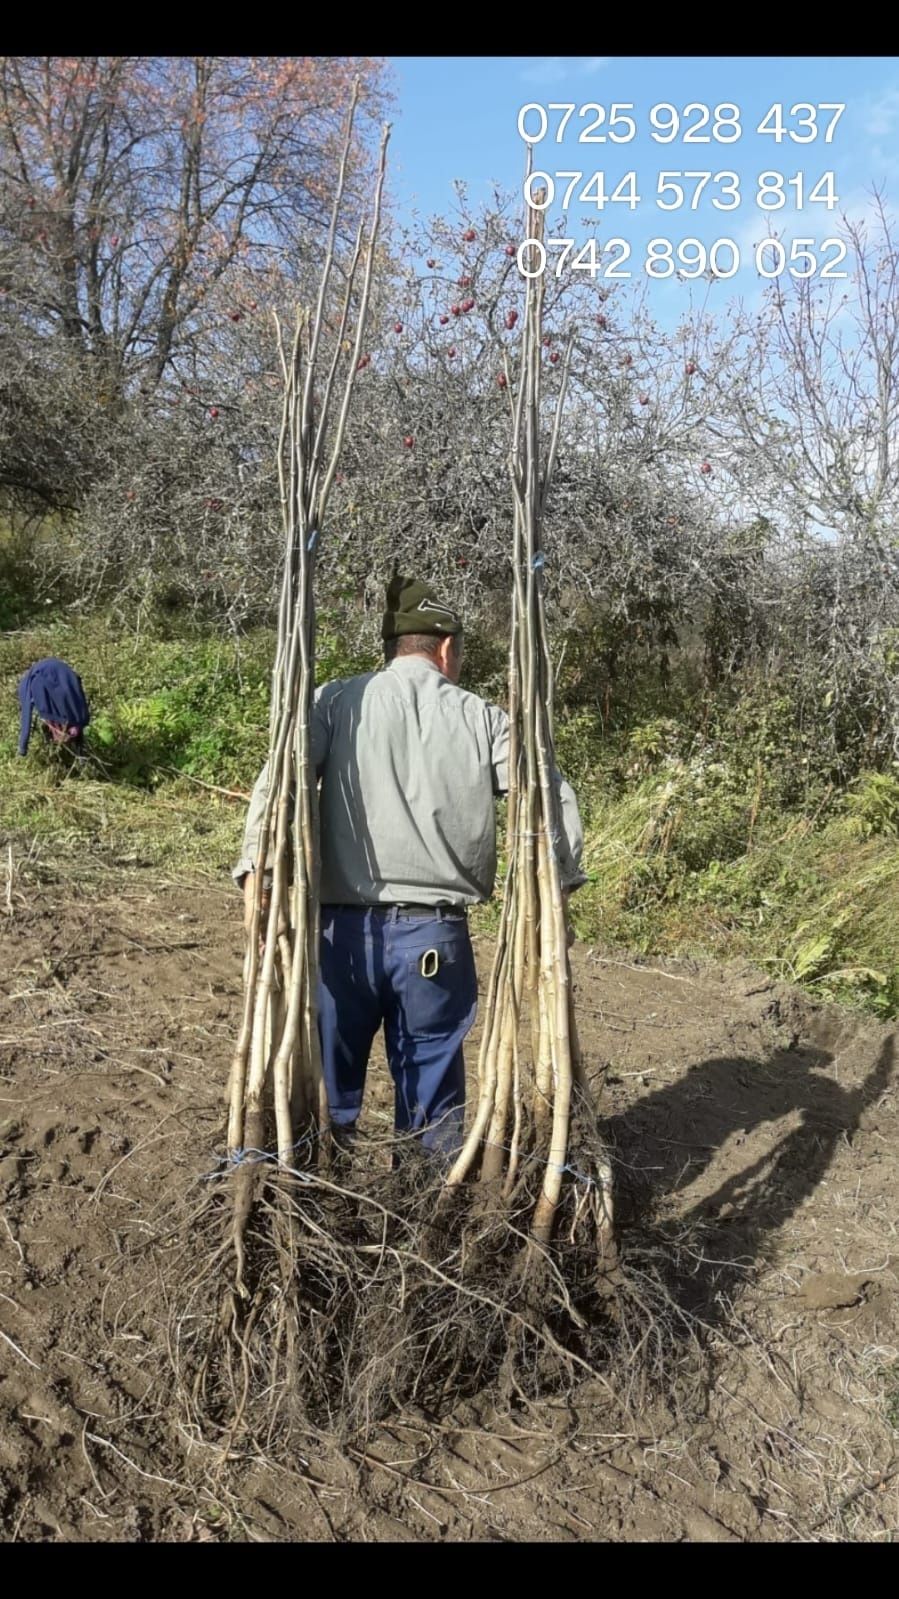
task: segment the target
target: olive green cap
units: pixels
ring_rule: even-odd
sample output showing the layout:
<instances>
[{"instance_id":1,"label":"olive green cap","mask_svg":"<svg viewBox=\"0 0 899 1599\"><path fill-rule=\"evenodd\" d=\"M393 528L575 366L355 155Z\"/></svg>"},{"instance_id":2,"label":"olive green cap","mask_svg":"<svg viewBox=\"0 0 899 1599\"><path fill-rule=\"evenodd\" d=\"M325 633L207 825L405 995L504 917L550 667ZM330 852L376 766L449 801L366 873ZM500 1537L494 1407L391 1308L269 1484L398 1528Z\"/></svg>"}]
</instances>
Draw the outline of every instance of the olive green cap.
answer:
<instances>
[{"instance_id":1,"label":"olive green cap","mask_svg":"<svg viewBox=\"0 0 899 1599\"><path fill-rule=\"evenodd\" d=\"M438 599L429 585L415 579L394 576L387 588L386 607L382 624L382 639L386 641L413 634L444 636L456 636L464 630L461 618L444 602Z\"/></svg>"}]
</instances>

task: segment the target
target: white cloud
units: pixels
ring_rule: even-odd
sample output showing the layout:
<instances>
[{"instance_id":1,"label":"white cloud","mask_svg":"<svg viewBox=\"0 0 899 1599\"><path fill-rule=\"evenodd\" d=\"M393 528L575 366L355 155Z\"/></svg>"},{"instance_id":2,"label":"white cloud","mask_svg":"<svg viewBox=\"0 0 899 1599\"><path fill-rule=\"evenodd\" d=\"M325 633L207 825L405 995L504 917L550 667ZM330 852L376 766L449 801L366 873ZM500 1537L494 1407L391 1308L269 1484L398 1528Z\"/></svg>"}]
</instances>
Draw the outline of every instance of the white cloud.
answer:
<instances>
[{"instance_id":1,"label":"white cloud","mask_svg":"<svg viewBox=\"0 0 899 1599\"><path fill-rule=\"evenodd\" d=\"M775 236L786 242L799 235L816 233L820 230L813 224L802 227L802 215L796 209L794 201L776 211L752 210L733 235L740 248L744 263L752 261L756 246L762 243L766 238Z\"/></svg>"},{"instance_id":2,"label":"white cloud","mask_svg":"<svg viewBox=\"0 0 899 1599\"><path fill-rule=\"evenodd\" d=\"M558 82L564 79L568 74L562 57L556 56L539 58L531 65L521 71L520 77L523 82L542 84Z\"/></svg>"},{"instance_id":3,"label":"white cloud","mask_svg":"<svg viewBox=\"0 0 899 1599\"><path fill-rule=\"evenodd\" d=\"M869 168L872 174L872 181L879 184L895 179L899 171L899 153L895 149L889 150L885 149L883 145L875 143L871 146L868 160Z\"/></svg>"},{"instance_id":4,"label":"white cloud","mask_svg":"<svg viewBox=\"0 0 899 1599\"><path fill-rule=\"evenodd\" d=\"M536 59L519 73L521 81L541 85L550 85L560 83L573 76L582 77L592 75L607 65L611 58L604 56L577 57L545 56Z\"/></svg>"},{"instance_id":5,"label":"white cloud","mask_svg":"<svg viewBox=\"0 0 899 1599\"><path fill-rule=\"evenodd\" d=\"M874 100L868 109L865 119L865 131L874 138L881 138L890 135L899 121L899 85L887 89Z\"/></svg>"},{"instance_id":6,"label":"white cloud","mask_svg":"<svg viewBox=\"0 0 899 1599\"><path fill-rule=\"evenodd\" d=\"M794 197L779 210L752 209L732 235L740 247L744 261L752 256L756 245L774 234L788 246L794 238L807 237L815 239L820 246L824 239L843 235L846 222L857 225L867 224L876 229L877 213L873 197L869 191L857 187L839 196L838 204L833 210L819 204L809 205L802 211L798 210Z\"/></svg>"},{"instance_id":7,"label":"white cloud","mask_svg":"<svg viewBox=\"0 0 899 1599\"><path fill-rule=\"evenodd\" d=\"M871 226L876 230L878 218L878 212L874 197L870 189L855 188L842 197L837 213L829 213L830 217L838 216L840 223L844 220L850 224ZM888 215L892 215L892 207L885 201L885 208Z\"/></svg>"}]
</instances>

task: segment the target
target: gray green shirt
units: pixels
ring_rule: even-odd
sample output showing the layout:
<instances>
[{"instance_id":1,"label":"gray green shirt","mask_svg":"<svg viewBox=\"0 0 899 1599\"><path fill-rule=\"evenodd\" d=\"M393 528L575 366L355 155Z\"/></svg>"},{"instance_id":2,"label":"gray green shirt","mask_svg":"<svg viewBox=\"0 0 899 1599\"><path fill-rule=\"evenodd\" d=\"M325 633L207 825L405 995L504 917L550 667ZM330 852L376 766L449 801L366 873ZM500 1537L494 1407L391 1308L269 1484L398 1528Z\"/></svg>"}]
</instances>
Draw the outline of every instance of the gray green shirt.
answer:
<instances>
[{"instance_id":1,"label":"gray green shirt","mask_svg":"<svg viewBox=\"0 0 899 1599\"><path fill-rule=\"evenodd\" d=\"M325 904L472 904L492 897L496 873L495 797L508 789L509 721L504 711L451 683L427 657L400 656L381 671L329 683L317 691L311 719L311 757L320 780L321 901ZM562 834L556 841L563 886L571 889L586 881L579 869L583 842L576 798L558 773ZM256 864L258 838L267 798L268 764L255 785L247 817L242 856L233 874L238 883Z\"/></svg>"}]
</instances>

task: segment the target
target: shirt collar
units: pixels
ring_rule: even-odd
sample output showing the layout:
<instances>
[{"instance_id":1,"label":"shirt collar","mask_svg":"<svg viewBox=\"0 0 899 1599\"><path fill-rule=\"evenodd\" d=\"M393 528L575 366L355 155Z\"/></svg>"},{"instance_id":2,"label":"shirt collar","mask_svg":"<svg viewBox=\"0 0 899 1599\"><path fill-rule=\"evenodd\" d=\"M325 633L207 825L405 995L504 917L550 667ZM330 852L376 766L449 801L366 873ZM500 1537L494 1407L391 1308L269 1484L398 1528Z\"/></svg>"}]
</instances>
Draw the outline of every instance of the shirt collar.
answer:
<instances>
[{"instance_id":1,"label":"shirt collar","mask_svg":"<svg viewBox=\"0 0 899 1599\"><path fill-rule=\"evenodd\" d=\"M396 670L409 673L419 670L435 671L441 676L439 665L432 658L422 655L405 655L395 657L386 667L387 671Z\"/></svg>"}]
</instances>

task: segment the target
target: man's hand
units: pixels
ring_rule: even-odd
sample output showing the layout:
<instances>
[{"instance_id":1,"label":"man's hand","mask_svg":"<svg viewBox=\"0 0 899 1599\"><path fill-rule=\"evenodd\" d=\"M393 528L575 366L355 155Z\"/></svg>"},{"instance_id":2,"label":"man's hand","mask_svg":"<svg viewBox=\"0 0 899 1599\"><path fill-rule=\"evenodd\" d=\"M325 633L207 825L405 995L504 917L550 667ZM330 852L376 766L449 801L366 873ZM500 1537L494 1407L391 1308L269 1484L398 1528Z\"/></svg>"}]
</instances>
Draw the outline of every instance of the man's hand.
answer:
<instances>
[{"instance_id":1,"label":"man's hand","mask_svg":"<svg viewBox=\"0 0 899 1599\"><path fill-rule=\"evenodd\" d=\"M247 936L251 934L253 918L256 881L256 874L250 871L244 879L244 925ZM271 900L271 887L263 882L262 891L260 925L260 939L264 939Z\"/></svg>"},{"instance_id":2,"label":"man's hand","mask_svg":"<svg viewBox=\"0 0 899 1599\"><path fill-rule=\"evenodd\" d=\"M570 902L571 890L563 888L562 892L567 948L571 949L576 939L576 933L571 919Z\"/></svg>"}]
</instances>

